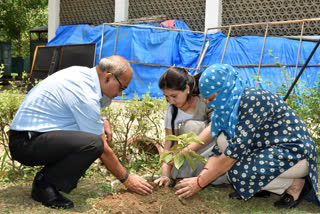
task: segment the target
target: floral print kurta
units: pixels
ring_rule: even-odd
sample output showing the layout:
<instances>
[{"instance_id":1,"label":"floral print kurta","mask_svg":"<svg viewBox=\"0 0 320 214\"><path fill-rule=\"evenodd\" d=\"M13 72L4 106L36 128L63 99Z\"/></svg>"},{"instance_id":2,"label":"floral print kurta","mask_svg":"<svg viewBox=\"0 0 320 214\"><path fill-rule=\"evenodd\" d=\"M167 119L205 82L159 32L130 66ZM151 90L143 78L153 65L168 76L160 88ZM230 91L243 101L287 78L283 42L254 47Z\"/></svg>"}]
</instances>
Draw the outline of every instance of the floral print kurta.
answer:
<instances>
[{"instance_id":1,"label":"floral print kurta","mask_svg":"<svg viewBox=\"0 0 320 214\"><path fill-rule=\"evenodd\" d=\"M309 173L308 177L312 183L314 188L311 194L309 194L309 199L313 199L315 202L319 202L315 194L318 190L317 185L318 181L317 168L317 156L315 144L312 138L308 132L304 123L294 111L281 99L276 95L268 91L262 89L247 87L243 93L238 111L238 121L234 135L229 141L229 145L224 152L224 154L234 159L238 160L228 172L231 181L235 189L244 199L248 199L282 173L292 167L300 160L307 159L309 166Z\"/></svg>"},{"instance_id":2,"label":"floral print kurta","mask_svg":"<svg viewBox=\"0 0 320 214\"><path fill-rule=\"evenodd\" d=\"M232 184L241 197L245 199L249 199L256 193L261 190L269 183L301 160L307 159L309 171L307 178L312 183L313 189L307 197L307 199L320 205L317 195L318 189L317 185L318 181L317 174L317 154L315 144L304 123L294 111L280 98L276 95L268 91L261 89L248 87L246 83L241 76L232 66L224 64L214 64L207 68L200 77L199 84L199 88L202 95L209 100L208 106L214 109L211 119L211 132L212 138L222 132L228 136L228 145L224 152L224 154L237 161L228 172ZM220 154L216 145L212 151L215 153Z\"/></svg>"}]
</instances>

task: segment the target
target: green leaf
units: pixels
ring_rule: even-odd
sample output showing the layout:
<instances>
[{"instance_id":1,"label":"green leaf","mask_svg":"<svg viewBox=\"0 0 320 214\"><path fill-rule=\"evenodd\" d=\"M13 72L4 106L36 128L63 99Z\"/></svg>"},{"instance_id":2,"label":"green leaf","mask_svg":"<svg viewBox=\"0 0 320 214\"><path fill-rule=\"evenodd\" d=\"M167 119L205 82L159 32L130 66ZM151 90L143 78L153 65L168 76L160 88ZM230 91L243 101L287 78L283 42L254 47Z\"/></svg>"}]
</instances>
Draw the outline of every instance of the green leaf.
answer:
<instances>
[{"instance_id":1,"label":"green leaf","mask_svg":"<svg viewBox=\"0 0 320 214\"><path fill-rule=\"evenodd\" d=\"M193 171L195 170L195 162L194 161L188 153L184 153L184 155L189 164Z\"/></svg>"},{"instance_id":2,"label":"green leaf","mask_svg":"<svg viewBox=\"0 0 320 214\"><path fill-rule=\"evenodd\" d=\"M199 161L204 164L206 163L206 160L200 155L194 151L190 151L191 155Z\"/></svg>"},{"instance_id":3,"label":"green leaf","mask_svg":"<svg viewBox=\"0 0 320 214\"><path fill-rule=\"evenodd\" d=\"M192 137L192 138L187 139L188 144L192 143L193 142L199 143L200 144L204 144L204 142L200 140L196 137Z\"/></svg>"},{"instance_id":4,"label":"green leaf","mask_svg":"<svg viewBox=\"0 0 320 214\"><path fill-rule=\"evenodd\" d=\"M131 114L130 121L134 121L135 117L135 115L133 114Z\"/></svg>"},{"instance_id":5,"label":"green leaf","mask_svg":"<svg viewBox=\"0 0 320 214\"><path fill-rule=\"evenodd\" d=\"M184 146L180 144L178 144L174 145L171 149L172 150L180 150L184 148Z\"/></svg>"},{"instance_id":6,"label":"green leaf","mask_svg":"<svg viewBox=\"0 0 320 214\"><path fill-rule=\"evenodd\" d=\"M275 62L275 65L280 66L282 65L278 62Z\"/></svg>"},{"instance_id":7,"label":"green leaf","mask_svg":"<svg viewBox=\"0 0 320 214\"><path fill-rule=\"evenodd\" d=\"M165 138L165 140L174 141L179 141L180 140L177 136L173 135L167 135Z\"/></svg>"},{"instance_id":8,"label":"green leaf","mask_svg":"<svg viewBox=\"0 0 320 214\"><path fill-rule=\"evenodd\" d=\"M192 131L191 131L187 134L187 138L197 137L197 135Z\"/></svg>"},{"instance_id":9,"label":"green leaf","mask_svg":"<svg viewBox=\"0 0 320 214\"><path fill-rule=\"evenodd\" d=\"M168 152L166 152L162 154L159 160L159 162L161 162L166 159L170 154L171 156L171 160L172 158L172 152L170 151Z\"/></svg>"},{"instance_id":10,"label":"green leaf","mask_svg":"<svg viewBox=\"0 0 320 214\"><path fill-rule=\"evenodd\" d=\"M187 132L186 134L182 134L178 136L178 138L183 140L183 139L187 138L187 134L188 136Z\"/></svg>"},{"instance_id":11,"label":"green leaf","mask_svg":"<svg viewBox=\"0 0 320 214\"><path fill-rule=\"evenodd\" d=\"M171 152L169 155L164 158L165 163L170 163L168 162L172 161L173 155Z\"/></svg>"},{"instance_id":12,"label":"green leaf","mask_svg":"<svg viewBox=\"0 0 320 214\"><path fill-rule=\"evenodd\" d=\"M153 108L154 107L154 103L153 103L149 101L148 101L145 103L148 107Z\"/></svg>"},{"instance_id":13,"label":"green leaf","mask_svg":"<svg viewBox=\"0 0 320 214\"><path fill-rule=\"evenodd\" d=\"M179 170L182 165L183 165L184 161L184 157L183 156L178 154L178 156L177 154L174 158L174 166Z\"/></svg>"},{"instance_id":14,"label":"green leaf","mask_svg":"<svg viewBox=\"0 0 320 214\"><path fill-rule=\"evenodd\" d=\"M5 152L2 158L0 170L2 171L4 168L5 161L8 154L7 150L5 150Z\"/></svg>"}]
</instances>

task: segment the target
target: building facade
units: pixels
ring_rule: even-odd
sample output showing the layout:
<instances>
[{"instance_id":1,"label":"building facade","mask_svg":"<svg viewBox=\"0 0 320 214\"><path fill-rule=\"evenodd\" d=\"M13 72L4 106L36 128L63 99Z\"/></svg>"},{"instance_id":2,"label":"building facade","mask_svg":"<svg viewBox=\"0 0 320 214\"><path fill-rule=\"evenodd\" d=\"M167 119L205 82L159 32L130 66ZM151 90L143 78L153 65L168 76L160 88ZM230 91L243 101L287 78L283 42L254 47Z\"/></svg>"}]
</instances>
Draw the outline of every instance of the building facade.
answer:
<instances>
[{"instance_id":1,"label":"building facade","mask_svg":"<svg viewBox=\"0 0 320 214\"><path fill-rule=\"evenodd\" d=\"M67 25L82 24L99 25L103 23L123 22L133 19L146 18L152 16L163 16L166 20L174 19L184 21L192 31L205 31L206 28L212 27L250 23L256 23L280 21L308 19L320 17L320 4L319 0L221 0L89 0L49 0L49 39L53 39L55 31L59 25ZM270 27L268 34L276 36L299 36L301 32L301 24L284 24ZM265 26L255 26L239 27L232 31L232 36L253 35L263 35L265 31ZM304 27L304 35L311 36L315 36L319 34L320 30L319 22L308 22Z\"/></svg>"}]
</instances>

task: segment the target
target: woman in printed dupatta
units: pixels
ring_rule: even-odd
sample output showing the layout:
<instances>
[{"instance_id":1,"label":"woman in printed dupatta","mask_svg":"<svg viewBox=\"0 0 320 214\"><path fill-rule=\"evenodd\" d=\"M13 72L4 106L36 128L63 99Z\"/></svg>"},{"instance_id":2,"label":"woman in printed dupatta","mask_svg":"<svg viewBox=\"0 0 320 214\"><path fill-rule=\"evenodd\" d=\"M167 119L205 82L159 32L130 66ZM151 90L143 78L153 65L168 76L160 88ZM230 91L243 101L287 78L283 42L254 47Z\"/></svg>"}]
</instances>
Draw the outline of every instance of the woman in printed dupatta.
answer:
<instances>
[{"instance_id":1,"label":"woman in printed dupatta","mask_svg":"<svg viewBox=\"0 0 320 214\"><path fill-rule=\"evenodd\" d=\"M246 200L262 192L270 192L282 195L281 199L275 202L274 206L278 208L295 208L304 198L319 205L319 199L316 195L318 191L317 154L315 143L308 132L304 123L294 111L280 98L275 94L263 89L248 87L233 67L222 64L215 64L206 69L202 75L199 84L200 92L214 111L211 117L211 133L204 133L198 138L206 143L210 137L218 136L217 145L212 149L213 153L199 176L185 179L176 185L177 190L176 194L182 197L189 197L198 191L222 174L227 172L230 180L236 192L229 195L235 198ZM197 151L201 145L194 143L189 145L185 152L190 149Z\"/></svg>"}]
</instances>

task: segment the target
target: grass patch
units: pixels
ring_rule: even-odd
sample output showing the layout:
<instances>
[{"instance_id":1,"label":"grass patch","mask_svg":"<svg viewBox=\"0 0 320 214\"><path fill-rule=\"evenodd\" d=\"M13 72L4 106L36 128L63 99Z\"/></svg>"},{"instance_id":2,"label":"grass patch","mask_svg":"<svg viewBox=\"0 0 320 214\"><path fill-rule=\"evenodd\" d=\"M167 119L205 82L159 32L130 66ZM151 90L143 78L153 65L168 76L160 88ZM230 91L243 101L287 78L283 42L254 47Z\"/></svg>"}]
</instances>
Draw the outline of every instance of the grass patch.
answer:
<instances>
[{"instance_id":1,"label":"grass patch","mask_svg":"<svg viewBox=\"0 0 320 214\"><path fill-rule=\"evenodd\" d=\"M42 206L41 203L33 201L30 196L31 192L32 181L21 181L14 183L0 183L0 213L42 214L53 213L105 213L107 212L95 207L99 202L109 194L111 190L109 183L104 176L99 175L99 173L94 173L94 175L83 179L79 182L78 187L66 196L74 201L75 207L70 210L56 210ZM209 186L198 193L206 200L198 201L205 206L213 205L226 213L236 214L245 213L252 213L256 214L263 213L288 213L292 214L311 213L319 213L319 207L306 201L304 201L296 208L288 210L279 210L273 207L274 202L280 199L280 196L273 194L268 198L253 198L247 201L233 199L229 199L228 194L234 191L231 185L220 187Z\"/></svg>"},{"instance_id":2,"label":"grass patch","mask_svg":"<svg viewBox=\"0 0 320 214\"><path fill-rule=\"evenodd\" d=\"M110 189L106 187L105 178L96 174L95 176L88 178L82 179L79 183L77 188L73 190L70 194L65 195L74 202L75 206L72 210L57 210L45 207L41 205L42 204L31 199L31 194L32 182L3 183L1 183L0 190L0 213L17 213L30 214L65 213L101 213L93 206L96 204L110 192Z\"/></svg>"},{"instance_id":3,"label":"grass patch","mask_svg":"<svg viewBox=\"0 0 320 214\"><path fill-rule=\"evenodd\" d=\"M319 213L319 206L317 206L304 200L305 201L301 202L297 208L281 210L274 208L273 203L278 200L279 200L281 196L275 194L271 194L270 198L253 198L246 201L242 200L233 199L229 199L228 194L234 191L231 185L226 187L217 187L209 186L199 193L205 198L207 199L206 203L215 203L216 206L224 211L224 212L232 214L238 214L242 213L244 214L251 213L249 214L269 213L273 214L284 213L296 214L307 213Z\"/></svg>"}]
</instances>

